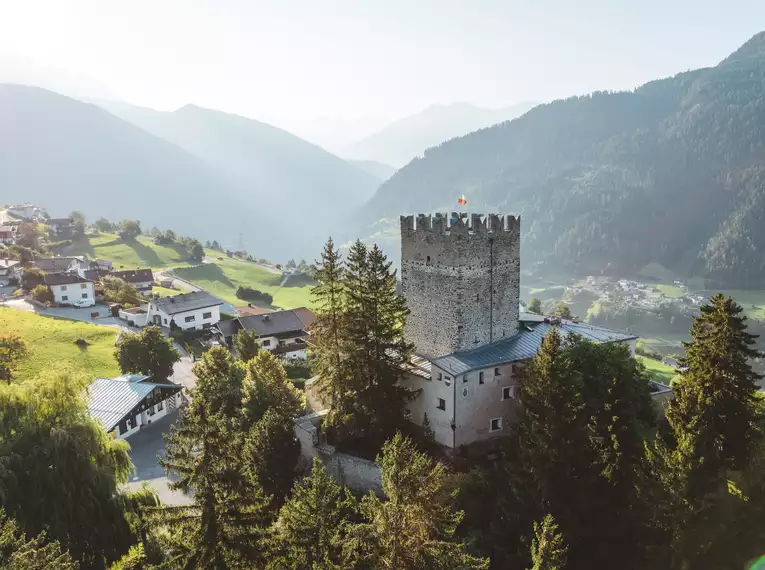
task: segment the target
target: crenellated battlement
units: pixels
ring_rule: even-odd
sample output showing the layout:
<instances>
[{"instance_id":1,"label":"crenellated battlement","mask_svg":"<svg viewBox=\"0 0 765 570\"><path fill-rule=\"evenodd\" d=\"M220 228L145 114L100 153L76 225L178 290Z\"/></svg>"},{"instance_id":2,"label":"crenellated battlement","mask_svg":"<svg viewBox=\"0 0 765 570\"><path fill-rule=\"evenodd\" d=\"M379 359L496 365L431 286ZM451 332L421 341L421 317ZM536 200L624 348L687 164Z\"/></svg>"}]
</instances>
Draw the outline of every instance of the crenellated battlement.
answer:
<instances>
[{"instance_id":1,"label":"crenellated battlement","mask_svg":"<svg viewBox=\"0 0 765 570\"><path fill-rule=\"evenodd\" d=\"M434 233L444 235L468 235L499 232L517 232L520 226L520 216L491 214L472 214L452 212L450 216L443 213L400 216L401 232L420 234Z\"/></svg>"}]
</instances>

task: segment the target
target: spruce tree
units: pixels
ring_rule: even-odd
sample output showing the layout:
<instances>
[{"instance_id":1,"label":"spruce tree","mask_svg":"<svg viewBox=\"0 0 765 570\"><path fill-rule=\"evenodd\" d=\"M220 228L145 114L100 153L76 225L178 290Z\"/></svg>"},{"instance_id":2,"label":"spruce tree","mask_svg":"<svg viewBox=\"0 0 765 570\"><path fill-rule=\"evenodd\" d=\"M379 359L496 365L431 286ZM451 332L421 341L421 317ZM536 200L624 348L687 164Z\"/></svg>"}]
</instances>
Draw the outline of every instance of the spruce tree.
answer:
<instances>
[{"instance_id":1,"label":"spruce tree","mask_svg":"<svg viewBox=\"0 0 765 570\"><path fill-rule=\"evenodd\" d=\"M147 511L148 522L157 531L162 531L172 537L167 547L172 557L181 567L191 569L221 569L256 563L261 560L261 544L266 516L266 503L261 490L245 473L242 435L239 429L240 406L236 407L237 391L231 380L239 377L238 367L225 350L210 349L194 369L198 379L197 387L191 390L191 404L184 409L166 437L166 456L158 460L166 470L179 478L170 487L193 495L193 506L163 507Z\"/></svg>"},{"instance_id":2,"label":"spruce tree","mask_svg":"<svg viewBox=\"0 0 765 570\"><path fill-rule=\"evenodd\" d=\"M275 558L272 565L275 570L343 570L352 568L354 542L347 537L351 518L357 506L352 494L338 484L315 458L310 475L295 485L290 498L281 508L278 518L272 528L272 539Z\"/></svg>"},{"instance_id":3,"label":"spruce tree","mask_svg":"<svg viewBox=\"0 0 765 570\"><path fill-rule=\"evenodd\" d=\"M314 277L318 284L311 290L314 307L315 319L312 325L311 340L313 347L314 367L319 378L319 391L330 402L340 402L344 390L344 381L342 365L343 359L343 344L345 336L344 305L345 294L344 285L344 268L343 263L330 236L325 246Z\"/></svg>"},{"instance_id":4,"label":"spruce tree","mask_svg":"<svg viewBox=\"0 0 765 570\"><path fill-rule=\"evenodd\" d=\"M257 334L253 329L252 331L240 330L234 337L233 343L236 354L239 359L244 362L247 362L256 356L260 350L260 346L257 340Z\"/></svg>"},{"instance_id":5,"label":"spruce tree","mask_svg":"<svg viewBox=\"0 0 765 570\"><path fill-rule=\"evenodd\" d=\"M270 351L264 350L246 364L242 392L243 423L242 428L245 432L256 424L269 409L277 413L282 417L290 421L299 414L303 406L301 394L287 378L285 370L279 358L273 355Z\"/></svg>"},{"instance_id":6,"label":"spruce tree","mask_svg":"<svg viewBox=\"0 0 765 570\"><path fill-rule=\"evenodd\" d=\"M749 360L759 354L753 347L757 336L747 332L746 317L741 314L743 309L732 299L717 293L707 305L701 306L701 314L695 317L691 330L692 340L685 344L686 355L681 364L687 367L675 389L674 398L667 408L667 419L676 438L690 437L694 440L695 454L702 458L706 469L740 469L746 466L752 445L762 435L756 424L762 419L756 403L757 381L763 377L753 371Z\"/></svg>"},{"instance_id":7,"label":"spruce tree","mask_svg":"<svg viewBox=\"0 0 765 570\"><path fill-rule=\"evenodd\" d=\"M534 522L534 535L532 544L531 555L533 565L531 570L564 570L566 566L566 560L567 548L552 515L548 514L544 518L541 523Z\"/></svg>"},{"instance_id":8,"label":"spruce tree","mask_svg":"<svg viewBox=\"0 0 765 570\"><path fill-rule=\"evenodd\" d=\"M386 442L378 459L382 473L382 485L385 501L370 492L360 503L360 512L367 521L355 527L354 534L361 547L362 567L378 570L395 568L399 570L442 569L472 570L488 568L489 561L469 555L463 545L453 539L463 513L453 510L452 495L447 489L447 472L441 464L433 465L428 457L418 451L412 441L397 433L392 440Z\"/></svg>"},{"instance_id":9,"label":"spruce tree","mask_svg":"<svg viewBox=\"0 0 765 570\"><path fill-rule=\"evenodd\" d=\"M48 540L44 532L30 540L28 540L15 520L7 518L4 511L0 508L0 567L6 570L77 570L78 566L67 552L63 552L58 542Z\"/></svg>"}]
</instances>

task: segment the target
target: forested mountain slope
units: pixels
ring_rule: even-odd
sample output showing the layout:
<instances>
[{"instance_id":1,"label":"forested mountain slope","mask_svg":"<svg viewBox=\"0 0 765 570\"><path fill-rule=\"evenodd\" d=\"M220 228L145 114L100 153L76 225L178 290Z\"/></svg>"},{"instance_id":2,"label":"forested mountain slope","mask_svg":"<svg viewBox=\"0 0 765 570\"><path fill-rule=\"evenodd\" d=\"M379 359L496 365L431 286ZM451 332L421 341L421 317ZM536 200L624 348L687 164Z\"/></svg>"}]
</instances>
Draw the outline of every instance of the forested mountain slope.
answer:
<instances>
[{"instance_id":1,"label":"forested mountain slope","mask_svg":"<svg viewBox=\"0 0 765 570\"><path fill-rule=\"evenodd\" d=\"M522 214L523 257L580 272L630 272L654 260L683 274L706 275L719 284L744 287L765 286L765 31L716 66L649 83L631 92L601 92L539 106L517 119L441 144L393 175L364 208L364 218L370 225L383 217L453 208L459 195L465 193L470 211L496 211Z\"/></svg>"}]
</instances>

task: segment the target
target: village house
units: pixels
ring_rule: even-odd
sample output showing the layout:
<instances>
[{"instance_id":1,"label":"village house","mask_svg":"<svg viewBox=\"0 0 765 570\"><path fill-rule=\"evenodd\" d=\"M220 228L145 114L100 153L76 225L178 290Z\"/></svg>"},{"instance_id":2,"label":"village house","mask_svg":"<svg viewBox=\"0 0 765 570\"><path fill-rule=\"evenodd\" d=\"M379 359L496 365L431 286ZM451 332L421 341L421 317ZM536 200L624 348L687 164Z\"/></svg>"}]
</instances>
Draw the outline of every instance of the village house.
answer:
<instances>
[{"instance_id":1,"label":"village house","mask_svg":"<svg viewBox=\"0 0 765 570\"><path fill-rule=\"evenodd\" d=\"M7 225L0 225L0 243L7 245L11 245L15 243L17 232L17 226Z\"/></svg>"},{"instance_id":2,"label":"village house","mask_svg":"<svg viewBox=\"0 0 765 570\"><path fill-rule=\"evenodd\" d=\"M310 335L309 330L314 318L313 314L307 307L293 310L276 311L260 315L250 315L219 322L216 328L219 335L226 344L232 345L234 336L243 330L255 332L258 342L262 349L271 351L275 354L288 358L306 359L307 340Z\"/></svg>"},{"instance_id":3,"label":"village house","mask_svg":"<svg viewBox=\"0 0 765 570\"><path fill-rule=\"evenodd\" d=\"M50 228L51 236L57 239L66 239L72 237L74 228L74 221L70 218L51 218L46 221L46 225Z\"/></svg>"},{"instance_id":4,"label":"village house","mask_svg":"<svg viewBox=\"0 0 765 570\"><path fill-rule=\"evenodd\" d=\"M439 214L435 216L401 217L402 256L401 269L402 292L411 311L406 324L405 336L416 348L405 385L421 391L409 406L411 421L421 424L426 414L437 443L451 449L504 435L519 413L520 372L527 361L535 355L545 335L555 327L564 338L574 333L596 343L618 342L627 344L634 355L636 337L600 327L560 319L520 313L519 308L520 270L520 219L510 216L473 216L469 219L453 213L450 220Z\"/></svg>"},{"instance_id":5,"label":"village house","mask_svg":"<svg viewBox=\"0 0 765 570\"><path fill-rule=\"evenodd\" d=\"M53 273L45 275L45 283L49 288L53 296L54 301L58 304L67 305L78 305L91 306L95 304L95 291L93 281L86 279L75 273Z\"/></svg>"},{"instance_id":6,"label":"village house","mask_svg":"<svg viewBox=\"0 0 765 570\"><path fill-rule=\"evenodd\" d=\"M220 322L220 306L223 302L204 291L196 291L150 301L145 321L146 325L157 325L168 327L176 326L184 330L200 330L207 329Z\"/></svg>"},{"instance_id":7,"label":"village house","mask_svg":"<svg viewBox=\"0 0 765 570\"><path fill-rule=\"evenodd\" d=\"M181 404L182 386L172 383L153 383L150 376L135 374L127 374L113 378L96 378L87 389L88 406L91 416L99 422L107 433L114 433L117 439L125 439L175 409Z\"/></svg>"},{"instance_id":8,"label":"village house","mask_svg":"<svg viewBox=\"0 0 765 570\"><path fill-rule=\"evenodd\" d=\"M11 282L20 280L22 273L21 264L19 261L7 259L0 259L0 286L7 286L11 284Z\"/></svg>"},{"instance_id":9,"label":"village house","mask_svg":"<svg viewBox=\"0 0 765 570\"><path fill-rule=\"evenodd\" d=\"M154 284L154 277L151 269L135 269L137 270L112 271L111 276L119 278L127 282L140 291L150 291Z\"/></svg>"},{"instance_id":10,"label":"village house","mask_svg":"<svg viewBox=\"0 0 765 570\"><path fill-rule=\"evenodd\" d=\"M37 268L47 274L64 273L70 272L70 268L74 261L83 261L85 257L79 256L70 256L66 257L60 256L61 257L45 258L38 258L28 264L31 267Z\"/></svg>"},{"instance_id":11,"label":"village house","mask_svg":"<svg viewBox=\"0 0 765 570\"><path fill-rule=\"evenodd\" d=\"M75 258L70 264L68 271L75 272L84 278L96 281L105 275L110 274L113 268L112 262L108 260L97 259L93 260Z\"/></svg>"},{"instance_id":12,"label":"village house","mask_svg":"<svg viewBox=\"0 0 765 570\"><path fill-rule=\"evenodd\" d=\"M15 217L23 219L32 219L40 213L39 208L33 204L19 204L11 206L7 209L7 213Z\"/></svg>"}]
</instances>

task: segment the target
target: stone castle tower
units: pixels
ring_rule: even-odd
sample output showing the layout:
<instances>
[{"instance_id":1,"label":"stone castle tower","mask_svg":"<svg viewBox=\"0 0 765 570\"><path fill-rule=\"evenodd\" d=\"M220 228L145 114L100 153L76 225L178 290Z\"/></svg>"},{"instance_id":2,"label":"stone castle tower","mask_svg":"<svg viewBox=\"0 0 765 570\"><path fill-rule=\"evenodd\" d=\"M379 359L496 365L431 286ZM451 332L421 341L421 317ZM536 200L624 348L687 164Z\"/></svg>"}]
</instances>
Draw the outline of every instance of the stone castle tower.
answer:
<instances>
[{"instance_id":1,"label":"stone castle tower","mask_svg":"<svg viewBox=\"0 0 765 570\"><path fill-rule=\"evenodd\" d=\"M401 266L402 292L411 311L407 321L405 337L414 344L416 352L430 358L477 348L515 335L518 330L520 267L520 217L473 214L468 221L467 214L452 213L451 219L439 213L432 217L428 215L400 216L402 245Z\"/></svg>"}]
</instances>

